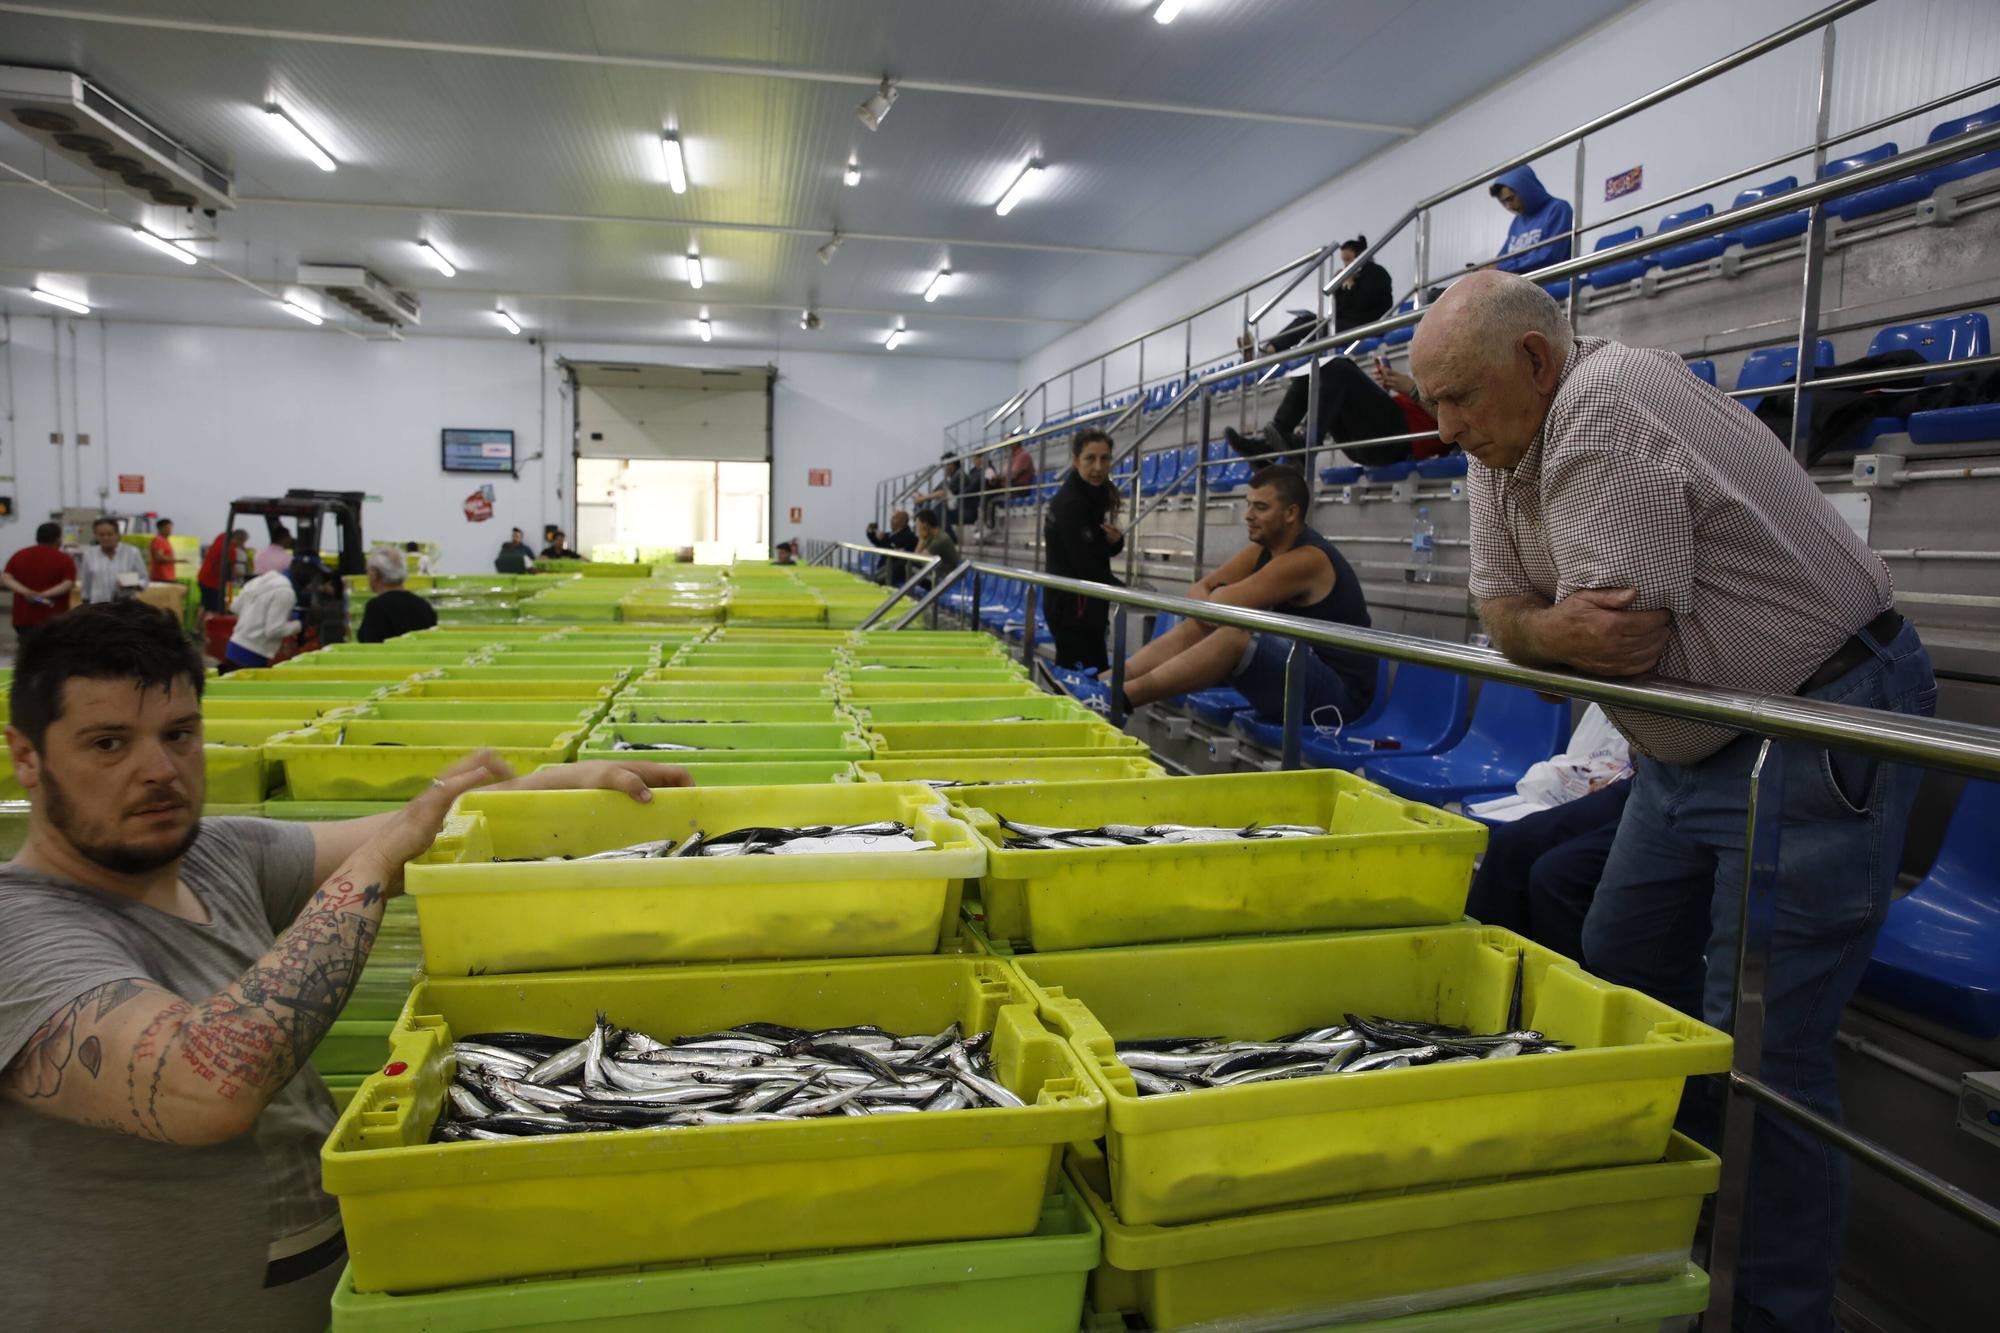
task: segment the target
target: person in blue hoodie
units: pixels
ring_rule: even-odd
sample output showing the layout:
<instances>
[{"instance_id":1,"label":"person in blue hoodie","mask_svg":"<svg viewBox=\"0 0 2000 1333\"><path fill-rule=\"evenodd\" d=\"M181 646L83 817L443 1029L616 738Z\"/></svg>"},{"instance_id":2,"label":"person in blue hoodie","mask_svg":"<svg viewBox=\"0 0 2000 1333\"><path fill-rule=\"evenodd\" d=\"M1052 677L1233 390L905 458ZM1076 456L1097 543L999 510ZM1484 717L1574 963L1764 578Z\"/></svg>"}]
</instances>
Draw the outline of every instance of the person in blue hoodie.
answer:
<instances>
[{"instance_id":1,"label":"person in blue hoodie","mask_svg":"<svg viewBox=\"0 0 2000 1333\"><path fill-rule=\"evenodd\" d=\"M1571 258L1572 205L1567 201L1552 198L1530 166L1522 165L1499 176L1488 190L1514 217L1499 256L1491 266L1512 273L1524 273Z\"/></svg>"}]
</instances>

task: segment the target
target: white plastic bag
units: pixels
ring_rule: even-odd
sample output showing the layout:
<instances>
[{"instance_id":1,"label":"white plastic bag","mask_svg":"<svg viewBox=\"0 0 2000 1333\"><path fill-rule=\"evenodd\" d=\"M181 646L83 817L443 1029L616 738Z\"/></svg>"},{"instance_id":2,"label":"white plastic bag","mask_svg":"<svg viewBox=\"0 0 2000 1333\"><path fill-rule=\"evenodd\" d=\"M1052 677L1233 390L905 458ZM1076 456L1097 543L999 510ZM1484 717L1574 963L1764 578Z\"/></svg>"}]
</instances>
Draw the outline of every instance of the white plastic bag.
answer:
<instances>
[{"instance_id":1,"label":"white plastic bag","mask_svg":"<svg viewBox=\"0 0 2000 1333\"><path fill-rule=\"evenodd\" d=\"M1508 819L1565 804L1630 774L1632 768L1628 741L1596 704L1588 706L1563 753L1532 765L1517 784L1516 793L1467 807L1471 813Z\"/></svg>"}]
</instances>

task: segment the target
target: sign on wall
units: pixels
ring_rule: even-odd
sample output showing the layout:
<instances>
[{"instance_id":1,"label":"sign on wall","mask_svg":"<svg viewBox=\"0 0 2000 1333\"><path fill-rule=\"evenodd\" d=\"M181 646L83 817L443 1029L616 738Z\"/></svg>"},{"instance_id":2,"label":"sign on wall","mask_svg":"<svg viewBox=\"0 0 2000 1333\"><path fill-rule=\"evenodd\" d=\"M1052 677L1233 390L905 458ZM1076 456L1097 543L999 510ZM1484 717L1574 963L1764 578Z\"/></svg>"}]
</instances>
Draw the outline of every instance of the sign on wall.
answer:
<instances>
[{"instance_id":1,"label":"sign on wall","mask_svg":"<svg viewBox=\"0 0 2000 1333\"><path fill-rule=\"evenodd\" d=\"M808 470L808 483L810 487L831 487L831 470L827 468L813 468Z\"/></svg>"},{"instance_id":2,"label":"sign on wall","mask_svg":"<svg viewBox=\"0 0 2000 1333\"><path fill-rule=\"evenodd\" d=\"M1641 188L1643 180L1643 166L1639 165L1605 179L1604 200L1609 201L1634 192Z\"/></svg>"},{"instance_id":3,"label":"sign on wall","mask_svg":"<svg viewBox=\"0 0 2000 1333\"><path fill-rule=\"evenodd\" d=\"M118 480L118 489L121 494L143 494L145 489L144 478L143 474L120 474Z\"/></svg>"},{"instance_id":4,"label":"sign on wall","mask_svg":"<svg viewBox=\"0 0 2000 1333\"><path fill-rule=\"evenodd\" d=\"M492 485L488 484L480 487L468 496L463 504L463 511L467 520L474 523L488 521L493 517L495 493Z\"/></svg>"},{"instance_id":5,"label":"sign on wall","mask_svg":"<svg viewBox=\"0 0 2000 1333\"><path fill-rule=\"evenodd\" d=\"M791 524L796 525L802 523L802 507L796 506L792 506L789 510L789 520Z\"/></svg>"}]
</instances>

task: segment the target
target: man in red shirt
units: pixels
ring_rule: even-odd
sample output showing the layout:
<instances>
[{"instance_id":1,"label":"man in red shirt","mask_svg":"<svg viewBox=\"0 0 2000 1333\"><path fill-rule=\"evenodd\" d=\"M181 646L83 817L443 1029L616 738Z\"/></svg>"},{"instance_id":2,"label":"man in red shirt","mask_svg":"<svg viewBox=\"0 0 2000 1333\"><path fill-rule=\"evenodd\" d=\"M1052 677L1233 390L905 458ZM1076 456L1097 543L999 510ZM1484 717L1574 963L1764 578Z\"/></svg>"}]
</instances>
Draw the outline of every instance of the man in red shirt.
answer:
<instances>
[{"instance_id":1,"label":"man in red shirt","mask_svg":"<svg viewBox=\"0 0 2000 1333\"><path fill-rule=\"evenodd\" d=\"M203 611L207 614L223 614L228 610L223 588L229 572L224 567L224 547L228 546L228 563L232 568L238 565L250 537L246 530L238 529L231 533L219 535L212 544L198 573L198 583Z\"/></svg>"},{"instance_id":2,"label":"man in red shirt","mask_svg":"<svg viewBox=\"0 0 2000 1333\"><path fill-rule=\"evenodd\" d=\"M176 577L176 557L171 540L173 529L172 520L162 518L156 522L156 533L149 545L149 579L154 582L173 582Z\"/></svg>"},{"instance_id":3,"label":"man in red shirt","mask_svg":"<svg viewBox=\"0 0 2000 1333\"><path fill-rule=\"evenodd\" d=\"M0 580L12 593L12 622L18 638L69 608L71 590L77 581L77 568L72 558L60 549L61 527L49 521L36 529L36 543L14 553L0 573Z\"/></svg>"}]
</instances>

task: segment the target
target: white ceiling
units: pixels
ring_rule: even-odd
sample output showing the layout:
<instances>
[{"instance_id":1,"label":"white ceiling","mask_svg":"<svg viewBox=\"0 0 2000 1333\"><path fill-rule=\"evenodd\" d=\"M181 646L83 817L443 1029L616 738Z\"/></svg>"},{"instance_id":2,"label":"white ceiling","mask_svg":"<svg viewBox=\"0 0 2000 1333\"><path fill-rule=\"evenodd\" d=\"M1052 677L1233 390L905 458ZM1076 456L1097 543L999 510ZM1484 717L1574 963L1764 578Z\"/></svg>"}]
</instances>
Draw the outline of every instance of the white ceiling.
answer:
<instances>
[{"instance_id":1,"label":"white ceiling","mask_svg":"<svg viewBox=\"0 0 2000 1333\"><path fill-rule=\"evenodd\" d=\"M422 299L421 335L506 336L489 313L501 303L531 332L558 339L662 344L695 342L694 315L706 304L720 345L865 350L905 319L907 354L1018 359L1183 263L1615 12L1622 0L1191 0L1170 27L1150 21L1151 0L389 0L126 0L114 8L0 3L0 62L75 68L234 174L241 207L221 217L204 266L184 268L137 245L123 228L138 204L1 121L0 163L111 210L115 221L0 172L0 309L46 314L23 290L38 281L83 294L106 318L300 327L218 268L277 289L302 262L361 263ZM260 111L273 98L294 109L341 163L330 175L290 153ZM677 197L665 186L657 142L661 125L677 125L687 147L690 189ZM895 109L871 135L852 110L883 72L904 84ZM991 207L1025 160L1048 162L1039 190L1003 219ZM460 269L446 280L419 261L416 240L429 237ZM940 265L959 275L949 293L928 306L920 293ZM703 254L708 284L695 294L683 279L690 245ZM849 234L829 265L814 256L835 230ZM839 180L851 151L863 166L858 189ZM800 308L820 310L823 328L800 331Z\"/></svg>"}]
</instances>

